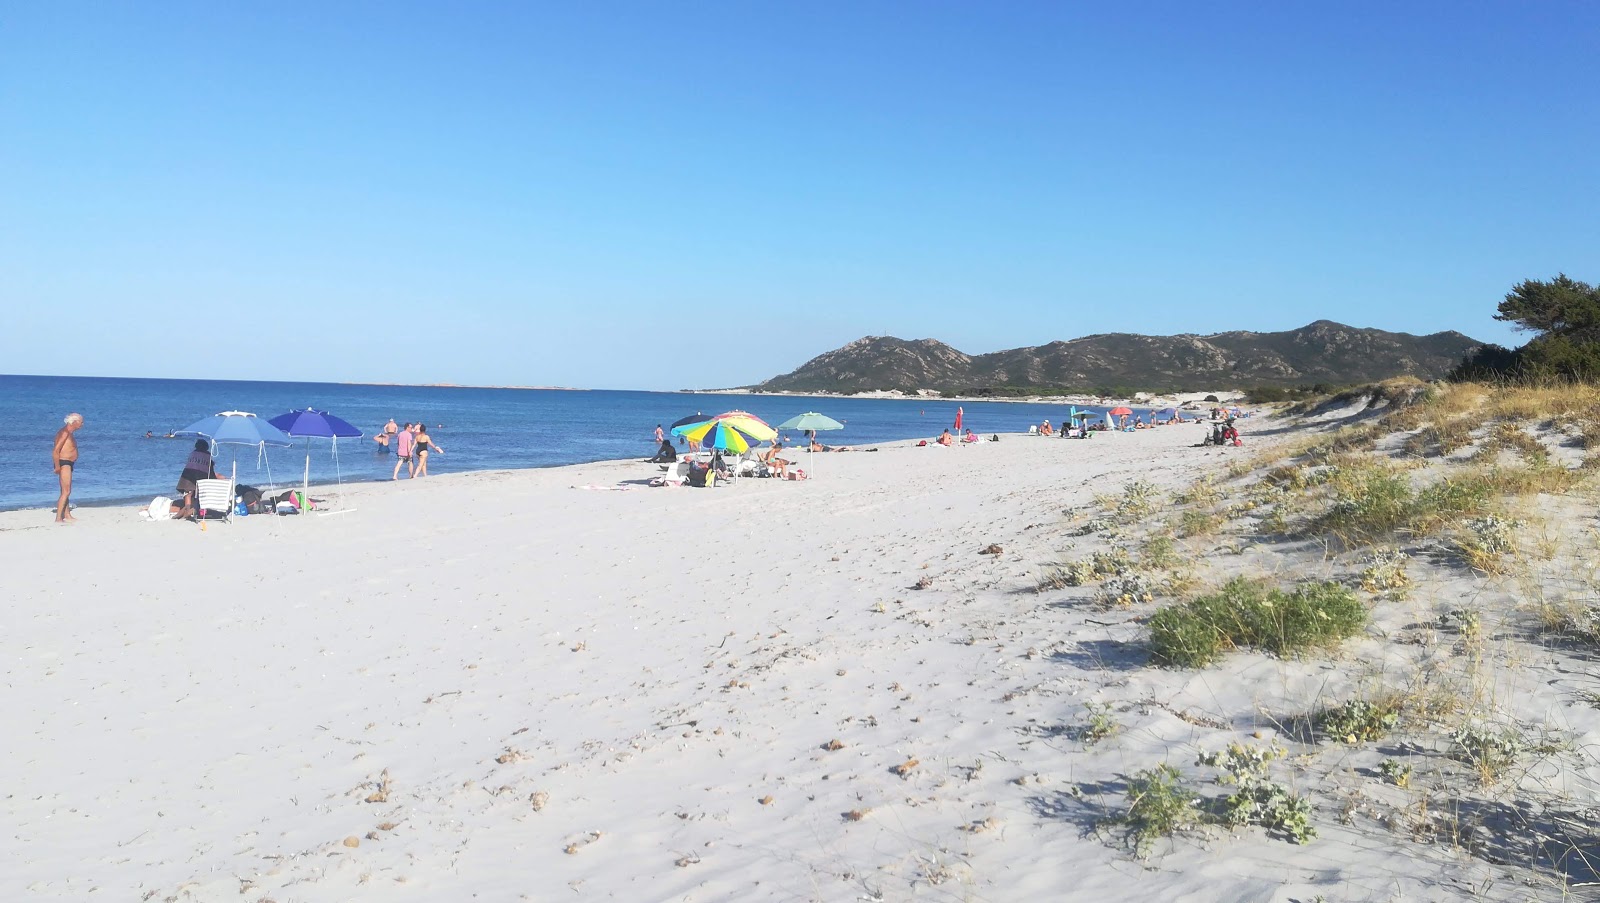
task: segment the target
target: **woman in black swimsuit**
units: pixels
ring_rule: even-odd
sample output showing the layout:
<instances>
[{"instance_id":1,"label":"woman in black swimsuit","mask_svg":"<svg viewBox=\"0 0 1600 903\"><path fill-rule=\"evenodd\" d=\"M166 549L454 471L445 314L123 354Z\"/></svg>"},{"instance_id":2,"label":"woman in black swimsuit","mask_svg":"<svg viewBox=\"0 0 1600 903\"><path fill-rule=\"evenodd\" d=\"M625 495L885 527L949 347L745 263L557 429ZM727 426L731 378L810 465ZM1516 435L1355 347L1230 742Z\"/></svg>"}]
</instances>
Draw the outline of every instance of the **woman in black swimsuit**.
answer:
<instances>
[{"instance_id":1,"label":"woman in black swimsuit","mask_svg":"<svg viewBox=\"0 0 1600 903\"><path fill-rule=\"evenodd\" d=\"M417 468L414 477L423 477L427 475L427 467L429 456L432 450L443 454L443 449L430 439L425 426L420 424L415 439L413 454L417 463Z\"/></svg>"}]
</instances>

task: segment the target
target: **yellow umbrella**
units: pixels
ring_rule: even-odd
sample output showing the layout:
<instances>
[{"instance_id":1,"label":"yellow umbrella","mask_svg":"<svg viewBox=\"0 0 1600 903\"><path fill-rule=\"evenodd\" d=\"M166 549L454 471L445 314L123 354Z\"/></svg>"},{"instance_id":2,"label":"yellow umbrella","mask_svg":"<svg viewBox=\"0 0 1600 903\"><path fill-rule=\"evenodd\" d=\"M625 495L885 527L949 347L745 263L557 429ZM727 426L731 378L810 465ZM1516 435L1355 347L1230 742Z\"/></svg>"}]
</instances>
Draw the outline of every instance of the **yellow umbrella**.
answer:
<instances>
[{"instance_id":1,"label":"yellow umbrella","mask_svg":"<svg viewBox=\"0 0 1600 903\"><path fill-rule=\"evenodd\" d=\"M763 420L747 412L735 409L713 417L711 422L721 422L726 424L757 441L769 441L777 436L777 431Z\"/></svg>"}]
</instances>

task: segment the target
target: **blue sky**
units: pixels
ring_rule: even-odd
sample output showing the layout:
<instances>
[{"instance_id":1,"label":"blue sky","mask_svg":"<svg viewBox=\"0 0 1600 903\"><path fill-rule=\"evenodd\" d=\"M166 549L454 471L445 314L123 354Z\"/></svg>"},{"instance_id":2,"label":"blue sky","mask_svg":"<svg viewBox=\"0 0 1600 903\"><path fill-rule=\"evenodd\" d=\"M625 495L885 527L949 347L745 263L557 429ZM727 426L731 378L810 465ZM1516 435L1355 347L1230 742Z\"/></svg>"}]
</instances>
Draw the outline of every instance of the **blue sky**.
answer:
<instances>
[{"instance_id":1,"label":"blue sky","mask_svg":"<svg viewBox=\"0 0 1600 903\"><path fill-rule=\"evenodd\" d=\"M1258 3L233 4L14 4L0 25L0 372L20 373L675 388L729 386L766 379L864 334L935 337L971 354L1109 331L1160 333L1287 329L1319 318L1421 334L1450 328L1503 344L1521 341L1491 314L1514 283L1558 273L1600 282L1600 76L1600 3Z\"/></svg>"}]
</instances>

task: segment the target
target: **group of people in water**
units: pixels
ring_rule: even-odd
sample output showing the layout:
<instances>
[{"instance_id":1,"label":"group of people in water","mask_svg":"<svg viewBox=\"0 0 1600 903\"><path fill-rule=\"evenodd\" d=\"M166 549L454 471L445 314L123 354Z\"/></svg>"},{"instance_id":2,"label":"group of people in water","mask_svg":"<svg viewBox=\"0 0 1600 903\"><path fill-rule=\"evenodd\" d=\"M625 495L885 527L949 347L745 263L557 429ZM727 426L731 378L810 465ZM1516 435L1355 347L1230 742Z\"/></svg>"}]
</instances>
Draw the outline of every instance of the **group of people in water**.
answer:
<instances>
[{"instance_id":1,"label":"group of people in water","mask_svg":"<svg viewBox=\"0 0 1600 903\"><path fill-rule=\"evenodd\" d=\"M398 457L390 479L397 480L401 469L405 468L412 479L428 476L428 460L432 453L444 454L444 449L430 436L423 422L409 422L400 427L392 417L373 438L380 452L386 452L392 448Z\"/></svg>"}]
</instances>

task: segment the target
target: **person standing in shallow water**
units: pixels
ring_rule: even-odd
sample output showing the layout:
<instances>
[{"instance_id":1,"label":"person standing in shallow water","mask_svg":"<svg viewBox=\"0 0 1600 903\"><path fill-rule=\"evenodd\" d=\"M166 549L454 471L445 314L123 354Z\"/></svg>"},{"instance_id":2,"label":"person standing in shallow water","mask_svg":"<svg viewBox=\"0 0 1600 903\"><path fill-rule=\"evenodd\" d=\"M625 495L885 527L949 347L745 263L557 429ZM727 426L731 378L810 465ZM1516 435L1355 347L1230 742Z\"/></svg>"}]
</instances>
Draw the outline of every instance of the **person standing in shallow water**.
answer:
<instances>
[{"instance_id":1,"label":"person standing in shallow water","mask_svg":"<svg viewBox=\"0 0 1600 903\"><path fill-rule=\"evenodd\" d=\"M62 525L76 520L70 513L69 501L73 478L77 461L79 455L75 440L74 433L83 426L84 420L81 414L74 412L68 414L64 419L64 424L55 436L53 452L54 470L58 477L60 492L56 509L55 522Z\"/></svg>"}]
</instances>

